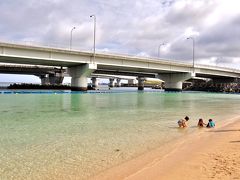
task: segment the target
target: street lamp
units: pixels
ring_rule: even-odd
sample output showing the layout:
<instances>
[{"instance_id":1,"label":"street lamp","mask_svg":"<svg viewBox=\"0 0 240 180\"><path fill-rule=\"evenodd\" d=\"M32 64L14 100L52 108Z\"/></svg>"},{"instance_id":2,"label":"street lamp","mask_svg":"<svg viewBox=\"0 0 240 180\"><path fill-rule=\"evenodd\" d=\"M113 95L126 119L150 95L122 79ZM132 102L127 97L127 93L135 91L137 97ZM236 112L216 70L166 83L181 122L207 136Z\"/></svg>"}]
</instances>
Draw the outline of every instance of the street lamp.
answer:
<instances>
[{"instance_id":1,"label":"street lamp","mask_svg":"<svg viewBox=\"0 0 240 180\"><path fill-rule=\"evenodd\" d=\"M160 50L161 46L164 46L166 44L164 43L163 43L159 45L158 50L158 59L160 56Z\"/></svg>"},{"instance_id":2,"label":"street lamp","mask_svg":"<svg viewBox=\"0 0 240 180\"><path fill-rule=\"evenodd\" d=\"M76 27L74 27L71 29L70 38L70 51L72 47L72 34L74 29L76 29Z\"/></svg>"},{"instance_id":3,"label":"street lamp","mask_svg":"<svg viewBox=\"0 0 240 180\"><path fill-rule=\"evenodd\" d=\"M94 15L89 16L92 18L94 18L94 43L93 47L94 45L93 50L93 62L95 62L95 57L96 43L96 16Z\"/></svg>"},{"instance_id":4,"label":"street lamp","mask_svg":"<svg viewBox=\"0 0 240 180\"><path fill-rule=\"evenodd\" d=\"M191 39L193 44L192 56L193 60L193 74L194 72L195 62L194 57L195 59L195 39L192 37L188 37L187 40Z\"/></svg>"}]
</instances>

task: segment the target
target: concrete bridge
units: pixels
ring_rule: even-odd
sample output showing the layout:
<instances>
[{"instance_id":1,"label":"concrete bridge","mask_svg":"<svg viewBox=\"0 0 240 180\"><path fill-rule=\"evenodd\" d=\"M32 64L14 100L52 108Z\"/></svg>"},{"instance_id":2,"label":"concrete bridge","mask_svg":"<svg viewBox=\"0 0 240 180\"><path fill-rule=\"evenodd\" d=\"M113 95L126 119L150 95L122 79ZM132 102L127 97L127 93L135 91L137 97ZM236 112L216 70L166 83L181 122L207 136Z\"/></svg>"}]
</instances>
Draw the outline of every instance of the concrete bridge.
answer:
<instances>
[{"instance_id":1,"label":"concrete bridge","mask_svg":"<svg viewBox=\"0 0 240 180\"><path fill-rule=\"evenodd\" d=\"M197 65L193 68L192 64L174 61L142 57L128 56L100 53L96 53L94 59L93 53L89 52L77 51L54 48L22 45L5 43L0 43L0 62L5 63L25 64L36 65L50 66L67 67L68 74L72 77L71 84L73 90L87 90L87 78L91 76L93 73L102 74L133 76L138 77L138 86L140 91L144 87L143 82L145 77L154 77L165 81L165 86L167 90L181 90L183 81L187 80L194 77L198 77L211 78L216 81L230 82L237 78L240 78L240 70L229 69L227 68Z\"/></svg>"}]
</instances>

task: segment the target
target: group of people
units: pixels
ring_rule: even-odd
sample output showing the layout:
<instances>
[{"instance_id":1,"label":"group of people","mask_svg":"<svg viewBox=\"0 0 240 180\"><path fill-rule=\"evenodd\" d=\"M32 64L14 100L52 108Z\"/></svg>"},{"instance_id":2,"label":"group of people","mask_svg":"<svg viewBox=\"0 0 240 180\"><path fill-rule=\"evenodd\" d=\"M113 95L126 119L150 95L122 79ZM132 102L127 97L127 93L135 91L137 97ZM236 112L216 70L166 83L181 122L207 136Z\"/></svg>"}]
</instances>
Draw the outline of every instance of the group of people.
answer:
<instances>
[{"instance_id":1,"label":"group of people","mask_svg":"<svg viewBox=\"0 0 240 180\"><path fill-rule=\"evenodd\" d=\"M209 119L208 123L206 124L202 121L204 120L200 118L198 122L198 127L204 127L211 128L215 127L215 124L212 119Z\"/></svg>"},{"instance_id":2,"label":"group of people","mask_svg":"<svg viewBox=\"0 0 240 180\"><path fill-rule=\"evenodd\" d=\"M210 118L207 124L205 123L204 122L202 118L200 118L198 122L198 127L204 127L211 128L215 127L215 124L213 120L211 119ZM189 119L189 118L187 115L184 119L180 119L178 122L178 124L180 128L184 128L187 127L187 122Z\"/></svg>"}]
</instances>

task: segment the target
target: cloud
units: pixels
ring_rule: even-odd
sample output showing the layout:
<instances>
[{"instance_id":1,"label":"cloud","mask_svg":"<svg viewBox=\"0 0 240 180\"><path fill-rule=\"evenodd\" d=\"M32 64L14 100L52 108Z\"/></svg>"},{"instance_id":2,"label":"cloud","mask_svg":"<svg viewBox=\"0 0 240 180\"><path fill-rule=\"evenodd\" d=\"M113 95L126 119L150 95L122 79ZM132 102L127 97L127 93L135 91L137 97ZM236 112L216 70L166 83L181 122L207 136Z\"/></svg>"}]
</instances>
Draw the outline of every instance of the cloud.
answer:
<instances>
[{"instance_id":1,"label":"cloud","mask_svg":"<svg viewBox=\"0 0 240 180\"><path fill-rule=\"evenodd\" d=\"M131 1L125 0L100 0L74 0L70 1L64 0L44 0L40 1L30 0L9 0L0 2L0 9L1 13L0 20L0 39L7 41L34 41L42 43L55 45L68 48L71 28L77 26L73 33L73 47L76 49L91 50L93 46L93 20L88 16L95 13L97 20L97 50L102 51L106 50L110 52L157 57L159 44L167 42L167 46L161 48L160 57L164 58L191 62L192 56L192 42L185 40L189 36L194 36L196 43L196 62L203 63L210 62L214 63L219 56L223 59L217 63L231 67L240 67L239 55L240 49L239 43L240 31L240 3L235 0L153 0L150 1L146 0Z\"/></svg>"}]
</instances>

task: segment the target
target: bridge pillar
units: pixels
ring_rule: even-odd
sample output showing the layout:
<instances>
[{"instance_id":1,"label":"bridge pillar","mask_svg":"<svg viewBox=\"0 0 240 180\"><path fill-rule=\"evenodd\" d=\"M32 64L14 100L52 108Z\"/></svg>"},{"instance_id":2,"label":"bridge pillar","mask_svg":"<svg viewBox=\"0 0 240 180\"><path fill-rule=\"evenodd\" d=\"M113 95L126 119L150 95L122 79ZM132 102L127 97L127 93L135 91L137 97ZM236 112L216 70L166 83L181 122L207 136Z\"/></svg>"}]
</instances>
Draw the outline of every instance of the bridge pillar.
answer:
<instances>
[{"instance_id":1,"label":"bridge pillar","mask_svg":"<svg viewBox=\"0 0 240 180\"><path fill-rule=\"evenodd\" d=\"M47 73L46 75L42 75L38 77L41 79L41 85L46 85L50 84L49 77L49 76Z\"/></svg>"},{"instance_id":2,"label":"bridge pillar","mask_svg":"<svg viewBox=\"0 0 240 180\"><path fill-rule=\"evenodd\" d=\"M64 78L62 74L58 73L54 74L47 74L38 76L41 80L41 85L49 85L49 84L51 85L62 84L63 80L63 78Z\"/></svg>"},{"instance_id":3,"label":"bridge pillar","mask_svg":"<svg viewBox=\"0 0 240 180\"><path fill-rule=\"evenodd\" d=\"M143 77L138 77L138 90L144 90L144 84L145 78Z\"/></svg>"},{"instance_id":4,"label":"bridge pillar","mask_svg":"<svg viewBox=\"0 0 240 180\"><path fill-rule=\"evenodd\" d=\"M196 76L194 75L196 74L190 73L167 73L165 74L160 74L159 73L158 78L164 81L165 83L165 90L168 91L181 91L182 89L182 85L184 81L189 79Z\"/></svg>"},{"instance_id":5,"label":"bridge pillar","mask_svg":"<svg viewBox=\"0 0 240 180\"><path fill-rule=\"evenodd\" d=\"M70 67L67 70L68 74L72 77L71 82L71 90L76 91L86 91L87 89L88 84L87 79L91 74L91 73L97 69L97 65L95 64L84 64L82 65Z\"/></svg>"},{"instance_id":6,"label":"bridge pillar","mask_svg":"<svg viewBox=\"0 0 240 180\"><path fill-rule=\"evenodd\" d=\"M122 79L118 78L117 79L116 87L121 87L121 80Z\"/></svg>"},{"instance_id":7,"label":"bridge pillar","mask_svg":"<svg viewBox=\"0 0 240 180\"><path fill-rule=\"evenodd\" d=\"M58 85L62 84L64 78L62 73L57 73L55 74L49 74L49 82L51 85L55 84L53 85L57 84Z\"/></svg>"},{"instance_id":8,"label":"bridge pillar","mask_svg":"<svg viewBox=\"0 0 240 180\"><path fill-rule=\"evenodd\" d=\"M96 89L98 86L98 79L96 77L92 77L91 79L92 81L92 85L93 89Z\"/></svg>"},{"instance_id":9,"label":"bridge pillar","mask_svg":"<svg viewBox=\"0 0 240 180\"><path fill-rule=\"evenodd\" d=\"M114 87L114 78L110 78L109 81L109 87Z\"/></svg>"}]
</instances>

